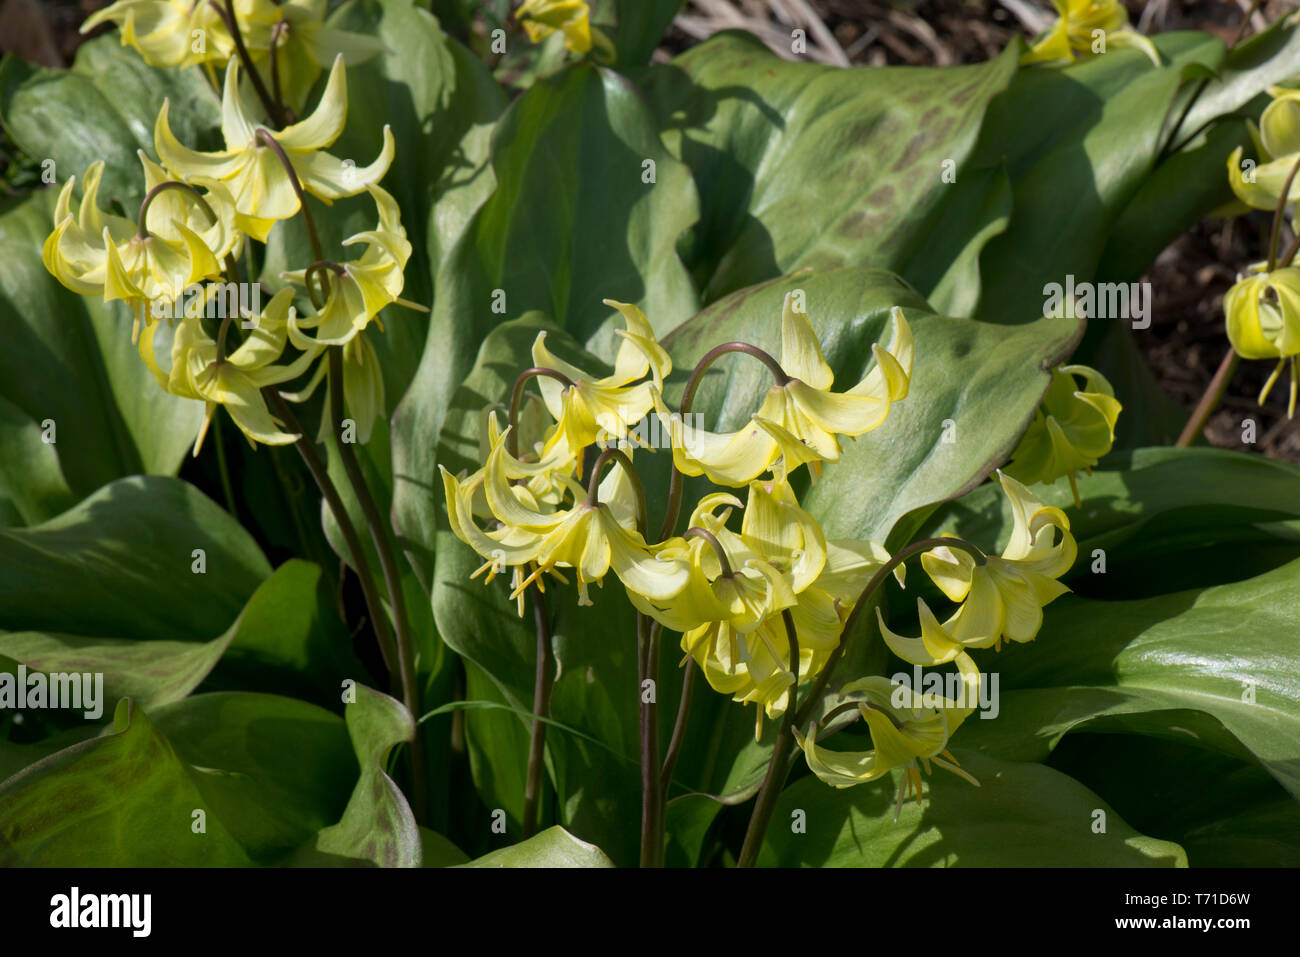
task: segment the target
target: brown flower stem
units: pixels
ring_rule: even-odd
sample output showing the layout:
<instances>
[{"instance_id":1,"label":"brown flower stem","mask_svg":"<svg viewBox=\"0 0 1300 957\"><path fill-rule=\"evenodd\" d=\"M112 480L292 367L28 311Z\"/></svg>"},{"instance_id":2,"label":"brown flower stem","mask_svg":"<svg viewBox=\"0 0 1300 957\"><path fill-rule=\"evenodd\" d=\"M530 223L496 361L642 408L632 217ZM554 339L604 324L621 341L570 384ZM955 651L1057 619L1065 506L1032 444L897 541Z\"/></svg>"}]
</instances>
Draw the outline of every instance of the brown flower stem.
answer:
<instances>
[{"instance_id":1,"label":"brown flower stem","mask_svg":"<svg viewBox=\"0 0 1300 957\"><path fill-rule=\"evenodd\" d=\"M530 734L530 744L522 827L525 840L537 832L541 787L541 781L544 768L544 750L546 727L545 719L549 717L550 699L553 682L550 664L553 653L548 609L543 590L534 582L528 589L532 597L537 638L534 698L534 718Z\"/></svg>"},{"instance_id":2,"label":"brown flower stem","mask_svg":"<svg viewBox=\"0 0 1300 957\"><path fill-rule=\"evenodd\" d=\"M789 698L766 774L753 810L737 866L744 868L754 867L762 842L787 776L787 759L794 743L792 731L794 726L800 663L797 633L790 610L786 608L782 613L786 628L793 679L789 692ZM758 707L764 707L760 701Z\"/></svg>"},{"instance_id":3,"label":"brown flower stem","mask_svg":"<svg viewBox=\"0 0 1300 957\"><path fill-rule=\"evenodd\" d=\"M341 440L340 427L343 417L343 379L342 346L328 347L329 426L334 444L371 534L388 592L394 625L397 660L403 701L412 716L421 714L414 662L414 650L409 629L398 567L394 555L387 524L382 518L363 475L352 444ZM413 808L417 821L425 821L427 814L427 793L426 764L420 729L417 724L415 739L411 743L413 774Z\"/></svg>"},{"instance_id":4,"label":"brown flower stem","mask_svg":"<svg viewBox=\"0 0 1300 957\"><path fill-rule=\"evenodd\" d=\"M926 551L940 547L958 548L971 554L978 566L986 563L986 556L977 546L956 537L936 537L916 541L899 550L875 573L861 592L841 630L837 644L813 687L798 710L795 721L800 727L806 722L827 688L834 669L845 651L848 637L867 604L868 600L894 570L909 558Z\"/></svg>"},{"instance_id":5,"label":"brown flower stem","mask_svg":"<svg viewBox=\"0 0 1300 957\"><path fill-rule=\"evenodd\" d=\"M643 485L627 454L616 448L605 448L597 457L589 478L586 503L588 507L595 507L598 503L598 494L601 472L607 462L616 461L623 470L632 485L637 498L638 507L637 514L638 529L644 539L648 524L647 508Z\"/></svg>"},{"instance_id":6,"label":"brown flower stem","mask_svg":"<svg viewBox=\"0 0 1300 957\"><path fill-rule=\"evenodd\" d=\"M1300 158L1291 166L1291 168L1285 181L1274 213L1268 249L1267 272L1272 272L1277 264L1277 251L1281 226L1292 185L1298 172L1300 172Z\"/></svg>"},{"instance_id":7,"label":"brown flower stem","mask_svg":"<svg viewBox=\"0 0 1300 957\"><path fill-rule=\"evenodd\" d=\"M639 730L642 790L642 814L640 867L662 867L663 854L661 822L663 793L660 784L660 761L657 713L658 646L648 616L637 613ZM651 682L649 689L645 688L647 681Z\"/></svg>"},{"instance_id":8,"label":"brown flower stem","mask_svg":"<svg viewBox=\"0 0 1300 957\"><path fill-rule=\"evenodd\" d=\"M323 461L315 446L306 436L304 429L289 405L273 387L265 387L262 392L275 416L283 422L289 430L300 435L295 445L322 494L341 531L359 581L379 647L386 666L395 679L397 675L397 658L382 607L378 598L367 558L351 520Z\"/></svg>"},{"instance_id":9,"label":"brown flower stem","mask_svg":"<svg viewBox=\"0 0 1300 957\"><path fill-rule=\"evenodd\" d=\"M778 386L787 384L791 379L772 355L758 347L741 341L730 341L716 346L704 355L695 366L685 386L679 409L681 416L687 415L691 410L696 393L708 368L723 355L739 352L757 359L770 369ZM664 521L657 538L661 541L671 536L679 517L684 487L684 476L674 465L671 470L668 501Z\"/></svg>"},{"instance_id":10,"label":"brown flower stem","mask_svg":"<svg viewBox=\"0 0 1300 957\"><path fill-rule=\"evenodd\" d=\"M174 180L161 183L152 188L143 199L138 213L137 224L138 228L137 235L139 239L147 239L150 235L146 226L147 212L153 201L159 194L170 189L180 189L190 192L199 206L203 209L213 224L217 223L217 217L210 205L193 185Z\"/></svg>"},{"instance_id":11,"label":"brown flower stem","mask_svg":"<svg viewBox=\"0 0 1300 957\"><path fill-rule=\"evenodd\" d=\"M1239 357L1233 348L1229 347L1213 377L1175 443L1175 447L1190 447L1203 430L1206 423L1224 394L1239 361Z\"/></svg>"},{"instance_id":12,"label":"brown flower stem","mask_svg":"<svg viewBox=\"0 0 1300 957\"><path fill-rule=\"evenodd\" d=\"M254 87L256 93L269 119L278 127L283 127L284 121L282 112L277 106L253 62L242 35L234 9L234 0L225 0L224 8L214 0L209 0L211 5L223 20L233 39L237 53Z\"/></svg>"},{"instance_id":13,"label":"brown flower stem","mask_svg":"<svg viewBox=\"0 0 1300 957\"><path fill-rule=\"evenodd\" d=\"M678 711L669 745L665 757L661 774L661 788L665 798L669 792L673 774L683 745L698 669L693 659L688 659L685 666L681 695Z\"/></svg>"},{"instance_id":14,"label":"brown flower stem","mask_svg":"<svg viewBox=\"0 0 1300 957\"><path fill-rule=\"evenodd\" d=\"M518 457L518 416L524 387L532 377L546 377L554 379L566 387L573 387L574 383L568 377L556 370L542 367L531 367L520 373L513 386L508 414L508 421L511 431L507 439L507 450L513 457Z\"/></svg>"}]
</instances>

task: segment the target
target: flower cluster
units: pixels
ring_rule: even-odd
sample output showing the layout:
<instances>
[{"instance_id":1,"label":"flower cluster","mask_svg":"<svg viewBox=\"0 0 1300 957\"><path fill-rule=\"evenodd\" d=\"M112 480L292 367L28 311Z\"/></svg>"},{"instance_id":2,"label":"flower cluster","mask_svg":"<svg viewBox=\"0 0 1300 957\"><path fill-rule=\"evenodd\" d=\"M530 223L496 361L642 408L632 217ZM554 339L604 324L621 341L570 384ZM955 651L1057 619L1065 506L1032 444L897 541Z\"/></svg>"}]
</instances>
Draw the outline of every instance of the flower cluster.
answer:
<instances>
[{"instance_id":1,"label":"flower cluster","mask_svg":"<svg viewBox=\"0 0 1300 957\"><path fill-rule=\"evenodd\" d=\"M325 26L323 0L241 0L232 6L243 44L235 42L228 8L186 0L121 0L87 20L85 30L107 20L120 24L123 43L136 47L150 64L224 66L221 106L223 149L206 153L179 142L169 120L170 102L164 101L153 129L156 161L140 151L146 196L135 222L103 210L99 200L103 162L90 165L77 203L74 176L62 188L42 257L49 272L78 294L125 303L135 316L133 332L141 357L163 390L206 404L206 416L194 447L197 455L213 413L222 406L252 443L289 444L299 438L269 409L266 390L317 369L303 390L282 398L305 400L327 373L326 350L341 348L344 400L363 442L383 409L382 375L366 329L384 307L401 300L404 269L412 251L394 198L378 185L394 160L394 140L386 126L379 156L363 167L327 152L344 130L348 110L346 62L378 52L378 41ZM253 268L249 242L265 243L274 226L301 214L316 248L316 261L279 277L288 282L261 308L261 280L239 275L240 256ZM363 247L359 257L339 264L321 257L307 196L325 203L365 193L376 205L376 226L343 242ZM270 103L255 95L241 77L269 59L278 97ZM333 62L316 107L300 121L279 125L307 95L326 62Z\"/></svg>"},{"instance_id":2,"label":"flower cluster","mask_svg":"<svg viewBox=\"0 0 1300 957\"><path fill-rule=\"evenodd\" d=\"M801 506L791 480L802 465L812 473L841 458L841 438L861 435L884 424L893 404L908 397L914 350L911 328L897 307L864 379L839 393L810 320L790 294L783 305L780 359L746 343L725 343L700 360L682 395L686 407L705 368L724 352L741 352L765 362L775 380L756 410L735 432L712 432L689 424L688 408L671 411L662 390L673 366L643 313L633 305L605 300L624 317L612 373L601 378L555 357L540 332L532 348L533 365L516 383L507 425L491 410L484 416L486 462L470 475L442 474L451 530L484 560L472 577L508 574L521 616L527 590L544 588L548 576L576 585L580 603L591 604L589 589L612 572L639 613L679 635L685 660L693 660L714 690L757 708L756 734L765 720L793 715L801 682L815 682L837 658L854 607L892 570L901 583L903 569L878 542L828 539L817 520ZM967 650L1034 638L1043 607L1066 589L1055 580L1073 563L1075 547L1065 515L1036 501L1019 482L1001 477L1017 519L1011 540L1001 557L938 546L924 558L927 572L958 608L941 626L922 602L922 637L905 640L880 625L890 647L904 659L931 667L954 663L973 681L979 677ZM866 702L880 698L877 679L847 684L840 695L858 695L877 748L868 754L840 756L818 749L816 724L798 738L815 773L837 786L873 780L891 767L929 760L956 767L938 755L965 715L960 708L923 718L910 707L888 719ZM684 534L676 534L674 504L659 540L648 533L645 499L632 457L650 453L634 448L632 425L650 412L671 439L676 494L684 476L703 476L721 489L705 493L690 511ZM525 415L519 399L527 379L536 378L545 415Z\"/></svg>"}]
</instances>

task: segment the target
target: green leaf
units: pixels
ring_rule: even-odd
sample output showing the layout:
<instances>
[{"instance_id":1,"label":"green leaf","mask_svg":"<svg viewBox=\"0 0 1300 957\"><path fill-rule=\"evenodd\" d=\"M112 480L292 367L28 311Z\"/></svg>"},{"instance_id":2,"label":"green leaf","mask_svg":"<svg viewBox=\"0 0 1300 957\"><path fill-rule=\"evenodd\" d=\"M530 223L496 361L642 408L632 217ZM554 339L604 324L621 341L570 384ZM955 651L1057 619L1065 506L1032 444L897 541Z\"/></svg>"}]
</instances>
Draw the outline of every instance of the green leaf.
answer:
<instances>
[{"instance_id":1,"label":"green leaf","mask_svg":"<svg viewBox=\"0 0 1300 957\"><path fill-rule=\"evenodd\" d=\"M143 476L115 481L64 514L30 529L0 530L0 629L180 641L208 639L224 632L271 570L253 539L235 520L193 486L172 478ZM198 549L203 550L204 573L195 573Z\"/></svg>"},{"instance_id":2,"label":"green leaf","mask_svg":"<svg viewBox=\"0 0 1300 957\"><path fill-rule=\"evenodd\" d=\"M779 800L759 858L760 866L907 867L1183 867L1187 856L1178 845L1144 836L1131 828L1094 793L1067 776L1041 765L1004 762L970 752L957 752L962 766L980 782L979 788L937 768L927 778L924 804L904 803L897 824L894 820L894 796L901 772L879 782L836 790L809 775L787 788ZM1105 833L1094 832L1095 813L1105 812ZM802 810L807 833L791 828Z\"/></svg>"},{"instance_id":3,"label":"green leaf","mask_svg":"<svg viewBox=\"0 0 1300 957\"><path fill-rule=\"evenodd\" d=\"M291 559L259 587L236 620L224 633L208 642L152 640L36 632L0 633L0 654L27 665L29 672L103 674L103 697L97 702L100 709L111 708L118 698L131 697L147 711L185 698L209 677L220 661L218 675L207 686L283 692L293 690L324 705L337 704L343 679L359 679L366 672L351 650L346 632L332 607L319 567Z\"/></svg>"},{"instance_id":4,"label":"green leaf","mask_svg":"<svg viewBox=\"0 0 1300 957\"><path fill-rule=\"evenodd\" d=\"M213 820L218 820L258 864L277 864L295 848L340 817L358 770L340 717L313 705L279 696L238 692L199 695L154 711L151 719L186 765L204 800L210 833Z\"/></svg>"},{"instance_id":5,"label":"green leaf","mask_svg":"<svg viewBox=\"0 0 1300 957\"><path fill-rule=\"evenodd\" d=\"M439 271L434 312L419 372L393 418L394 519L422 582L430 582L438 497L436 451L444 416L456 389L470 372L486 333L501 322L537 309L598 356L611 357L621 319L601 301L607 297L640 305L661 336L696 310L695 292L675 250L678 237L696 218L696 195L688 170L666 152L637 90L617 74L579 65L538 84L514 102L501 119L493 136L492 163L498 188L476 214ZM643 182L646 160L654 161L655 183Z\"/></svg>"},{"instance_id":6,"label":"green leaf","mask_svg":"<svg viewBox=\"0 0 1300 957\"><path fill-rule=\"evenodd\" d=\"M660 44L666 31L679 10L685 5L685 0L596 0L591 5L591 24L603 30L613 43L617 54L613 67L624 73L631 73L649 62L652 54Z\"/></svg>"},{"instance_id":7,"label":"green leaf","mask_svg":"<svg viewBox=\"0 0 1300 957\"><path fill-rule=\"evenodd\" d=\"M414 719L402 704L388 696L359 684L355 687L356 701L348 705L345 717L354 752L362 772L340 820L321 831L294 856L292 863L303 866L325 866L330 864L373 865L388 867L419 867L421 862L422 839L412 811L400 789L385 771L389 752L400 743L413 741L415 734Z\"/></svg>"},{"instance_id":8,"label":"green leaf","mask_svg":"<svg viewBox=\"0 0 1300 957\"><path fill-rule=\"evenodd\" d=\"M114 479L142 472L174 474L192 445L204 412L203 403L168 395L159 388L131 342L131 317L119 302L110 307L69 291L44 269L40 247L53 228L53 189L36 194L0 218L0 328L7 346L0 354L0 495L11 499L25 524L35 524L67 508Z\"/></svg>"},{"instance_id":9,"label":"green leaf","mask_svg":"<svg viewBox=\"0 0 1300 957\"><path fill-rule=\"evenodd\" d=\"M1177 149L1204 127L1220 117L1237 112L1257 113L1261 108L1254 101L1266 99L1260 95L1270 86L1286 82L1300 71L1300 32L1295 25L1280 19L1263 32L1249 38L1228 50L1216 77L1207 84L1184 116L1182 112L1196 87L1193 83L1180 101L1177 115L1181 122L1167 139L1171 147Z\"/></svg>"},{"instance_id":10,"label":"green leaf","mask_svg":"<svg viewBox=\"0 0 1300 957\"><path fill-rule=\"evenodd\" d=\"M208 817L205 833L195 833L193 811L206 809L206 800L190 772L169 741L128 698L118 704L111 732L53 754L0 783L0 866L122 867L141 866L239 866L251 863L244 850L215 814Z\"/></svg>"},{"instance_id":11,"label":"green leaf","mask_svg":"<svg viewBox=\"0 0 1300 957\"><path fill-rule=\"evenodd\" d=\"M1154 40L1165 64L1157 68L1138 51L1120 51L1060 69L1024 69L990 108L972 166L1006 167L1012 184L1014 207L1008 229L990 242L981 255L982 291L976 316L1000 322L1021 323L1044 314L1044 285L1073 275L1076 283L1092 281L1114 223L1152 171L1162 145L1163 122L1184 79L1183 68L1195 62L1215 68L1224 55L1221 41L1197 32L1164 33ZM1182 214L1178 205L1161 210L1160 223L1168 228L1166 242L1177 233L1170 225Z\"/></svg>"},{"instance_id":12,"label":"green leaf","mask_svg":"<svg viewBox=\"0 0 1300 957\"><path fill-rule=\"evenodd\" d=\"M461 866L478 868L483 867L522 868L607 868L615 866L598 847L580 840L558 826L554 826L521 843L505 849L493 852Z\"/></svg>"},{"instance_id":13,"label":"green leaf","mask_svg":"<svg viewBox=\"0 0 1300 957\"><path fill-rule=\"evenodd\" d=\"M1239 756L1243 745L1292 795L1300 796L1300 658L1296 651L1290 610L1300 598L1300 559L1246 581L1128 601L1103 601L1065 596L1047 608L1041 634L1033 644L1012 646L985 665L1000 672L1001 714L996 721L966 722L959 742L1022 759L1044 757L1069 730L1102 715L1185 711L1204 712L1214 720L1190 734L1207 748ZM1180 722L1171 715L1160 733L1178 739Z\"/></svg>"},{"instance_id":14,"label":"green leaf","mask_svg":"<svg viewBox=\"0 0 1300 957\"><path fill-rule=\"evenodd\" d=\"M691 167L704 201L688 262L708 301L807 265L819 269L863 263L901 273L925 294L971 272L960 263L1004 226L1007 198L981 174L977 193L962 194L944 174L952 173L961 184L989 101L1011 81L1017 65L1015 44L986 64L940 69L844 69L783 60L749 34L725 31L650 72L646 88L672 151Z\"/></svg>"},{"instance_id":15,"label":"green leaf","mask_svg":"<svg viewBox=\"0 0 1300 957\"><path fill-rule=\"evenodd\" d=\"M80 47L71 70L37 68L12 55L0 62L0 118L9 137L29 156L39 161L54 160L54 173L61 183L71 176L81 177L92 162L105 160L100 202L117 199L132 218L144 194L144 178L136 150L153 155L153 127L164 100L170 100L169 123L180 141L201 149L218 148L211 135L220 120L219 99L200 71L148 67L135 50L121 44L119 35L115 33L88 41Z\"/></svg>"}]
</instances>

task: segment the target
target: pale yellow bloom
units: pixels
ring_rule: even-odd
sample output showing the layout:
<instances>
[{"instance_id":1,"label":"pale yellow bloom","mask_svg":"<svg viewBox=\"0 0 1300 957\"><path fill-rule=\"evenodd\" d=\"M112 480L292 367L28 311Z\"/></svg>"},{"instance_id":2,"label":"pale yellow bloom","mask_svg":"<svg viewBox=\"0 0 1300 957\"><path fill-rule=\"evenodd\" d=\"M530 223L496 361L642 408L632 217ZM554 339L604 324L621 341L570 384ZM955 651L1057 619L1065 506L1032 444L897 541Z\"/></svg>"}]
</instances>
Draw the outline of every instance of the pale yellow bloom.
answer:
<instances>
[{"instance_id":1,"label":"pale yellow bloom","mask_svg":"<svg viewBox=\"0 0 1300 957\"><path fill-rule=\"evenodd\" d=\"M1053 371L1048 389L1034 419L1014 451L1005 472L1024 484L1051 483L1063 476L1069 476L1073 485L1074 474L1080 470L1090 470L1113 446L1115 424L1122 409L1108 380L1096 370L1080 365L1065 365ZM1076 376L1084 380L1082 388L1077 385Z\"/></svg>"},{"instance_id":2,"label":"pale yellow bloom","mask_svg":"<svg viewBox=\"0 0 1300 957\"><path fill-rule=\"evenodd\" d=\"M232 59L227 67L222 106L222 132L226 149L212 153L195 151L184 146L174 137L168 122L169 103L165 100L155 125L155 148L165 168L182 179L202 176L225 183L234 198L241 230L264 243L274 223L294 216L301 205L279 156L258 137L260 108L239 89L237 59ZM383 179L393 159L394 141L389 126L384 126L384 142L379 156L367 167L359 167L324 151L343 133L347 112L347 88L342 56L336 58L320 102L310 116L273 134L296 173L305 191L326 202L360 193Z\"/></svg>"},{"instance_id":3,"label":"pale yellow bloom","mask_svg":"<svg viewBox=\"0 0 1300 957\"><path fill-rule=\"evenodd\" d=\"M1128 27L1128 14L1120 0L1053 0L1059 15L1058 21L1021 59L1022 64L1063 60L1088 59L1112 49L1131 47L1141 50L1156 66L1160 65L1159 54L1148 38Z\"/></svg>"},{"instance_id":4,"label":"pale yellow bloom","mask_svg":"<svg viewBox=\"0 0 1300 957\"><path fill-rule=\"evenodd\" d=\"M928 772L932 763L961 777L977 787L978 782L958 766L955 758L946 750L949 740L969 712L944 699L935 706L916 690L896 687L884 676L871 676L848 683L828 704L854 704L870 730L873 747L867 751L837 752L820 748L817 743L817 725L813 724L806 736L795 730L796 738L804 752L810 770L825 783L837 788L846 788L877 780L896 768L903 770L895 806L895 821L908 792L914 790L918 805L922 796L921 765Z\"/></svg>"},{"instance_id":5,"label":"pale yellow bloom","mask_svg":"<svg viewBox=\"0 0 1300 957\"><path fill-rule=\"evenodd\" d=\"M1023 643L1034 639L1042 624L1042 608L1070 589L1056 580L1073 565L1078 550L1065 513L1036 499L1021 483L999 471L999 479L1012 507L1013 526L1010 538L1001 556L987 556L984 564L977 565L974 558L962 549L939 547L922 555L921 563L931 578L950 600L963 604L943 626L955 642L966 648L999 647L1003 639Z\"/></svg>"},{"instance_id":6,"label":"pale yellow bloom","mask_svg":"<svg viewBox=\"0 0 1300 957\"><path fill-rule=\"evenodd\" d=\"M800 464L838 461L842 449L836 435L857 436L879 427L885 420L893 403L907 397L914 353L912 333L900 309L892 309L888 343L871 347L876 362L863 380L844 393L831 392L833 377L807 316L794 310L793 297L788 295L783 309L781 367L789 380L771 387L759 409L744 428L732 433L717 433L685 425L681 416L670 412L656 389L654 396L658 413L672 437L675 466L685 475L705 475L718 485L741 486L775 466L788 475Z\"/></svg>"}]
</instances>

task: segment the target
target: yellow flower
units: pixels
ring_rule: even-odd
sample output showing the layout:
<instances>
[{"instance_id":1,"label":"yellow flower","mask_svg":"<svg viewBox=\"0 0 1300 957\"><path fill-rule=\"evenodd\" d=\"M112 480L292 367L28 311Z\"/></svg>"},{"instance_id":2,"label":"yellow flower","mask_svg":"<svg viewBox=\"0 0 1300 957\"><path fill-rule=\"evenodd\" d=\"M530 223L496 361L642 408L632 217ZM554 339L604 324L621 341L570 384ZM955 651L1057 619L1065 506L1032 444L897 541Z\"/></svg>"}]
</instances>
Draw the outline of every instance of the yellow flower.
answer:
<instances>
[{"instance_id":1,"label":"yellow flower","mask_svg":"<svg viewBox=\"0 0 1300 957\"><path fill-rule=\"evenodd\" d=\"M302 375L319 354L319 349L305 352L288 364L276 365L286 347L288 320L292 315L292 291L286 288L273 297L244 341L222 359L218 359L218 343L204 329L200 316L187 315L177 324L171 350L171 369L164 373L154 355L154 338L163 323L157 323L139 340L142 356L162 387L174 395L207 402L207 412L193 450L197 454L217 405L223 406L251 442L280 446L296 441L299 436L282 431L281 423L269 413L261 388L285 382Z\"/></svg>"},{"instance_id":2,"label":"yellow flower","mask_svg":"<svg viewBox=\"0 0 1300 957\"><path fill-rule=\"evenodd\" d=\"M1288 417L1294 416L1297 394L1297 380L1300 376L1300 294L1300 268L1291 266L1242 278L1223 296L1227 335L1235 351L1245 359L1278 359L1278 363L1262 390L1258 401L1263 404L1285 365L1290 364L1291 376Z\"/></svg>"},{"instance_id":3,"label":"yellow flower","mask_svg":"<svg viewBox=\"0 0 1300 957\"><path fill-rule=\"evenodd\" d=\"M591 503L579 496L570 507L544 511L525 487L510 483L509 475L515 467L506 448L507 431L495 444L484 469L462 482L442 469L452 531L488 561L480 570L490 569L494 576L508 567L532 566L532 572L525 577L516 576L513 597L520 598L524 589L545 574L571 568L575 572L580 604L591 604L587 586L600 583L611 569L628 590L658 601L666 601L686 586L688 573L685 563L674 557L664 558L646 544L641 534L629 525L637 507L628 499L632 489L614 475L607 475L599 488L610 500ZM473 521L473 498L478 484L482 485L490 511L503 528L495 532L483 532Z\"/></svg>"},{"instance_id":4,"label":"yellow flower","mask_svg":"<svg viewBox=\"0 0 1300 957\"><path fill-rule=\"evenodd\" d=\"M234 53L233 41L220 13L206 0L120 0L88 16L79 30L83 35L108 21L119 25L122 45L135 47L147 64L159 67L181 67L210 62L225 63ZM236 0L235 11L240 23L247 22L257 8L267 5L270 0Z\"/></svg>"},{"instance_id":5,"label":"yellow flower","mask_svg":"<svg viewBox=\"0 0 1300 957\"><path fill-rule=\"evenodd\" d=\"M581 55L591 50L594 44L603 61L612 63L615 53L614 47L602 31L590 25L589 6L584 0L526 0L515 13L515 18L521 20L531 42L535 44L541 42L558 30L563 33L565 45L570 51Z\"/></svg>"},{"instance_id":6,"label":"yellow flower","mask_svg":"<svg viewBox=\"0 0 1300 957\"><path fill-rule=\"evenodd\" d=\"M1022 64L1062 60L1089 59L1112 48L1132 47L1141 50L1156 66L1160 65L1159 55L1151 41L1143 35L1129 28L1127 11L1119 0L1053 0L1059 15L1058 21L1021 59Z\"/></svg>"},{"instance_id":7,"label":"yellow flower","mask_svg":"<svg viewBox=\"0 0 1300 957\"><path fill-rule=\"evenodd\" d=\"M226 149L209 153L189 149L175 139L168 122L169 103L165 100L155 125L155 147L165 168L184 179L200 176L225 182L234 198L241 230L263 243L275 222L291 218L301 206L283 164L273 149L258 137L258 105L247 100L238 85L238 59L232 59L228 65L223 95L222 132ZM288 159L305 190L325 202L360 193L383 178L393 160L394 142L389 126L384 126L384 143L380 154L368 167L357 167L324 151L343 132L347 111L347 89L342 56L336 58L320 102L310 116L272 135Z\"/></svg>"},{"instance_id":8,"label":"yellow flower","mask_svg":"<svg viewBox=\"0 0 1300 957\"><path fill-rule=\"evenodd\" d=\"M221 275L220 257L237 250L241 237L235 226L233 201L223 184L197 177L190 188L168 188L155 195L145 215L146 234L141 235L137 222L100 210L97 200L104 163L98 160L86 170L81 204L74 215L71 200L76 177L70 177L58 196L54 217L56 227L44 244L42 258L47 270L72 291L84 295L123 300L137 310L151 300L175 301L190 284ZM152 190L169 177L141 153L147 187Z\"/></svg>"},{"instance_id":9,"label":"yellow flower","mask_svg":"<svg viewBox=\"0 0 1300 957\"><path fill-rule=\"evenodd\" d=\"M1070 589L1056 580L1073 565L1078 551L1064 511L1040 503L1022 484L1002 472L997 473L1012 507L1013 527L1009 540L1001 556L987 556L984 565L977 565L973 557L963 550L941 547L925 553L920 561L931 578L949 599L963 604L942 627L952 640L966 648L1000 647L1002 639L1024 643L1035 638L1042 622L1042 608Z\"/></svg>"},{"instance_id":10,"label":"yellow flower","mask_svg":"<svg viewBox=\"0 0 1300 957\"><path fill-rule=\"evenodd\" d=\"M927 703L926 696L912 689L896 687L884 676L871 676L848 683L828 704L835 706L854 704L870 730L873 747L868 751L838 752L818 748L817 725L812 724L806 737L795 728L795 734L810 769L823 782L837 788L846 788L877 780L896 768L903 770L895 808L895 820L908 793L914 789L918 805L922 796L920 765L928 772L932 763L959 776L978 787L978 782L959 767L954 757L946 750L949 740L966 715L945 698L936 705ZM901 693L902 707L896 702Z\"/></svg>"},{"instance_id":11,"label":"yellow flower","mask_svg":"<svg viewBox=\"0 0 1300 957\"><path fill-rule=\"evenodd\" d=\"M1101 373L1083 365L1065 365L1053 371L1048 389L1033 421L1012 454L1006 473L1024 484L1051 483L1062 476L1069 476L1073 488L1078 469L1090 470L1112 447L1116 422L1122 409L1109 382ZM1085 383L1082 389L1077 388L1075 376L1083 377Z\"/></svg>"},{"instance_id":12,"label":"yellow flower","mask_svg":"<svg viewBox=\"0 0 1300 957\"><path fill-rule=\"evenodd\" d=\"M733 433L716 433L685 425L680 415L669 412L657 389L654 395L657 411L672 437L675 466L685 475L705 475L717 485L741 486L779 463L786 475L802 463L837 462L842 451L836 435L859 436L883 424L892 404L907 396L914 352L912 334L900 308L892 309L888 344L873 344L874 366L863 380L844 393L832 393L833 373L826 362L807 316L794 310L792 296L787 296L783 310L781 368L789 379L772 387L748 425Z\"/></svg>"},{"instance_id":13,"label":"yellow flower","mask_svg":"<svg viewBox=\"0 0 1300 957\"><path fill-rule=\"evenodd\" d=\"M341 56L346 66L356 65L383 51L385 46L378 38L336 28L324 22L328 4L327 0L288 0L278 4L268 0L258 0L249 16L240 20L245 32L245 41L254 65L258 67L268 87L272 87L271 50L274 44L276 59L275 73L283 101L291 107L297 107L305 101L322 70Z\"/></svg>"},{"instance_id":14,"label":"yellow flower","mask_svg":"<svg viewBox=\"0 0 1300 957\"><path fill-rule=\"evenodd\" d=\"M364 243L366 248L360 258L340 264L340 271L322 272L328 278L329 294L317 315L296 317L290 324L290 340L298 347L341 345L348 343L386 306L399 301L411 308L424 308L399 298L404 285L404 270L412 249L400 220L400 209L391 195L378 186L367 186L366 190L375 201L378 212L378 223L375 229L357 234L343 241L344 246ZM282 273L282 278L302 284L307 282L305 271Z\"/></svg>"},{"instance_id":15,"label":"yellow flower","mask_svg":"<svg viewBox=\"0 0 1300 957\"><path fill-rule=\"evenodd\" d=\"M1261 115L1258 127L1251 121L1247 121L1260 163L1248 170L1242 168L1243 147L1237 147L1228 158L1227 165L1230 185L1237 198L1254 209L1276 209L1287 180L1300 155L1300 90L1272 86L1268 91L1274 99ZM1288 204L1300 199L1300 175L1292 181L1287 200Z\"/></svg>"},{"instance_id":16,"label":"yellow flower","mask_svg":"<svg viewBox=\"0 0 1300 957\"><path fill-rule=\"evenodd\" d=\"M546 347L546 331L539 332L532 348L534 365L560 372L574 384L570 387L550 377L539 377L537 381L547 408L564 430L564 439L572 450L582 449L598 440L613 442L626 438L630 428L636 425L653 406L652 388L661 388L663 380L672 370L671 358L655 340L652 327L642 311L636 306L607 299L604 303L622 313L626 328L617 332L621 339L612 374L598 379L559 358ZM649 372L653 381L642 381Z\"/></svg>"}]
</instances>

